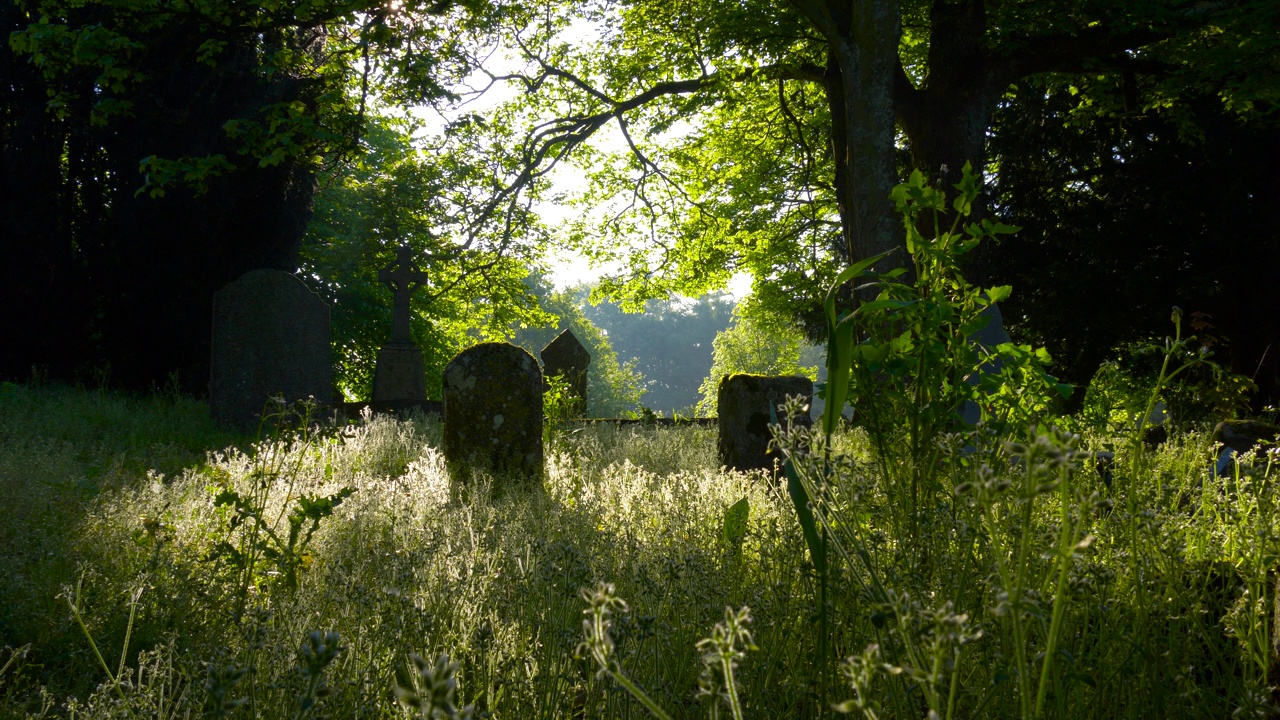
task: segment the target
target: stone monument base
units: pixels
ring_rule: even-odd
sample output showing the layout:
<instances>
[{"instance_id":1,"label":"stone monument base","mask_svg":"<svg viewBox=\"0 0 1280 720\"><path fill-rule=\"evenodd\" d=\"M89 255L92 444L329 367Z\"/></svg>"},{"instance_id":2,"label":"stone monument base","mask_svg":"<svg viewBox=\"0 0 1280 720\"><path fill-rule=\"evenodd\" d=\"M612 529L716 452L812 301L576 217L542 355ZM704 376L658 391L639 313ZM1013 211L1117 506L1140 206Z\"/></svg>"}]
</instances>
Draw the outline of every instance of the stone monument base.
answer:
<instances>
[{"instance_id":1,"label":"stone monument base","mask_svg":"<svg viewBox=\"0 0 1280 720\"><path fill-rule=\"evenodd\" d=\"M422 404L427 400L424 357L421 350L415 346L392 344L383 347L378 354L373 385L372 403L403 403L407 405Z\"/></svg>"}]
</instances>

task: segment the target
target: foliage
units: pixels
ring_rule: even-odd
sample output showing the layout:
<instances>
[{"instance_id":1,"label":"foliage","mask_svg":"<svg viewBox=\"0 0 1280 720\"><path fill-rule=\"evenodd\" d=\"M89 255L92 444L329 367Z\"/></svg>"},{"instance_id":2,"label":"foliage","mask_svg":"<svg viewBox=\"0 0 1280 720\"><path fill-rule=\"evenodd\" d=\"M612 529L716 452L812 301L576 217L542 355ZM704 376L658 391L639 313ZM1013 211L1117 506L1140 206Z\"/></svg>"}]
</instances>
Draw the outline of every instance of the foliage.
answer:
<instances>
[{"instance_id":1,"label":"foliage","mask_svg":"<svg viewBox=\"0 0 1280 720\"><path fill-rule=\"evenodd\" d=\"M636 360L620 361L610 337L587 316L581 304L586 297L582 288L558 291L548 286L543 278L535 275L526 280L541 309L556 318L554 325L529 325L515 330L513 341L538 358L542 349L564 330L569 329L590 354L592 359L587 371L588 405L584 410L589 417L623 417L635 411L644 391L644 377L636 368Z\"/></svg>"},{"instance_id":2,"label":"foliage","mask_svg":"<svg viewBox=\"0 0 1280 720\"><path fill-rule=\"evenodd\" d=\"M817 380L817 367L803 367L801 357L802 335L784 319L761 317L743 313L740 305L734 308L732 325L717 334L713 343L713 359L710 371L699 389L702 396L696 409L699 414L714 417L717 413L719 381L728 374L741 373L781 376L801 375Z\"/></svg>"},{"instance_id":3,"label":"foliage","mask_svg":"<svg viewBox=\"0 0 1280 720\"><path fill-rule=\"evenodd\" d=\"M337 384L351 400L369 398L378 350L390 339L391 293L377 280L378 270L394 260L396 247L404 243L413 249L416 264L427 274L427 284L413 295L411 327L415 344L425 352L429 396L439 398L443 367L462 349L481 340L502 339L511 324L545 322L547 318L525 287L529 249L515 242L496 246L484 239L463 250L449 231L450 217L459 212L450 193L451 174L466 171L443 162L413 141L422 124L410 119L374 115L364 143L366 154L359 160L335 167L324 179L302 249L302 270L332 307L333 345ZM536 223L526 230L536 237Z\"/></svg>"},{"instance_id":4,"label":"foliage","mask_svg":"<svg viewBox=\"0 0 1280 720\"><path fill-rule=\"evenodd\" d=\"M832 434L847 396L876 448L885 480L903 483L905 504L899 510L897 533L915 534L914 515L938 489L924 487L939 459L939 440L958 424L963 403L977 402L981 421L1002 434L1036 421L1050 409L1055 391L1065 397L1071 391L1043 370L1050 360L1046 351L1008 343L985 349L970 338L989 321L982 310L1012 294L1008 286L984 289L971 285L959 271L959 260L985 239L1016 232L1016 228L988 220L962 226L979 192L976 178L967 164L954 201L948 205L945 193L928 185L918 170L891 195L903 219L912 267L869 276L868 299L849 312L837 314L835 300L840 284L863 276L881 258L869 258L841 273L826 302L829 329L827 403L822 432ZM949 229L944 230L943 218L951 210L955 215ZM939 229L931 239L919 231L925 226Z\"/></svg>"},{"instance_id":5,"label":"foliage","mask_svg":"<svg viewBox=\"0 0 1280 720\"><path fill-rule=\"evenodd\" d=\"M1261 391L1254 411L1276 396L1276 348L1280 345L1264 313L1280 301L1266 268L1278 262L1269 210L1280 201L1280 186L1271 161L1280 147L1280 118L1273 109L1252 120L1222 109L1219 97L1193 94L1168 107L1156 100L1156 87L1144 81L1133 86L1132 106L1120 77L1110 74L1087 78L1046 77L1018 84L993 119L991 150L995 169L991 192L1003 220L1028 229L1005 240L987 259L991 279L1020 288L1004 310L1013 332L1049 349L1063 378L1083 388L1103 363L1126 351L1123 346L1164 336L1170 306L1185 308L1188 317L1214 326L1194 328L1195 335L1216 338L1213 350L1225 369L1255 379Z\"/></svg>"},{"instance_id":6,"label":"foliage","mask_svg":"<svg viewBox=\"0 0 1280 720\"><path fill-rule=\"evenodd\" d=\"M730 324L733 305L731 299L720 293L707 294L694 299L677 297L645 301L642 312L626 312L621 305L608 301L588 305L586 287L576 291L584 315L605 333L619 357L634 361L633 369L643 380L644 404L661 414L691 414L698 400L699 387L712 363L714 338Z\"/></svg>"},{"instance_id":7,"label":"foliage","mask_svg":"<svg viewBox=\"0 0 1280 720\"><path fill-rule=\"evenodd\" d=\"M1177 431L1210 427L1225 419L1236 418L1247 412L1251 392L1257 389L1249 378L1229 372L1213 360L1212 339L1193 336L1182 337L1182 312L1175 307L1172 319L1175 325L1175 337L1165 339L1163 344L1135 342L1118 349L1116 358L1103 363L1088 388L1079 419L1082 426L1118 433L1138 433L1155 418L1166 415L1170 429ZM1155 410L1157 402L1162 405L1163 411Z\"/></svg>"},{"instance_id":8,"label":"foliage","mask_svg":"<svg viewBox=\"0 0 1280 720\"><path fill-rule=\"evenodd\" d=\"M425 720L463 720L472 717L474 706L457 707L455 702L457 663L451 662L446 654L440 655L433 664L426 661L415 653L410 656L417 672L408 687L397 684L396 693L402 703L419 711L419 716Z\"/></svg>"},{"instance_id":9,"label":"foliage","mask_svg":"<svg viewBox=\"0 0 1280 720\"><path fill-rule=\"evenodd\" d=\"M217 0L196 6L149 0L6 0L0 4L0 77L7 92L0 96L0 215L6 228L2 306L31 308L0 323L7 352L0 356L0 375L22 378L33 363L45 366L58 378L70 378L85 365L114 364L116 382L139 391L179 370L184 391L203 394L208 375L211 298L216 291L248 270L266 267L294 271L316 188L316 173L361 153L359 142L378 97L394 103L440 97L468 70L461 45L499 9L479 3L400 3L393 7L366 2L239 3Z\"/></svg>"},{"instance_id":10,"label":"foliage","mask_svg":"<svg viewBox=\"0 0 1280 720\"><path fill-rule=\"evenodd\" d=\"M1185 112L1211 89L1222 94L1213 101L1238 115L1265 114L1274 99L1273 38L1258 30L1274 25L1274 9L1262 2L1190 7L1177 0L1152 0L1139 3L987 2L803 1L784 5L750 2L731 7L697 1L677 8L644 0L621 3L562 3L546 0L538 17L495 24L494 51L480 64L499 101L464 121L485 131L473 137L457 133L449 152L468 153L497 148L503 160L486 180L498 189L495 203L526 194L545 198L567 165L587 179L587 189L556 198L571 207L571 220L560 241L618 269L599 290L631 307L677 292L692 296L719 288L738 270L752 274L757 303L805 322L812 337L822 332L821 296L839 267L903 244L890 206L880 202L906 168L954 181L965 161L983 173L991 114L1019 100L1005 97L1012 84L1032 77L1085 86L1131 87L1137 76L1151 91L1141 110ZM1244 82L1227 70L1231 59L1256 72L1257 81ZM1092 122L1096 93L1079 97L1075 106Z\"/></svg>"},{"instance_id":11,"label":"foliage","mask_svg":"<svg viewBox=\"0 0 1280 720\"><path fill-rule=\"evenodd\" d=\"M631 611L609 615L614 666L673 718L705 717L712 708L692 701L698 692L728 718L726 657L744 717L826 718L831 704L880 717L1024 717L1075 718L1217 717L1269 711L1270 590L1280 531L1275 467L1246 461L1225 479L1207 479L1208 439L1200 434L1177 435L1155 452L1143 472L1105 488L1094 474L1091 450L1116 438L1020 432L1005 445L988 430L949 436L934 480L945 489L921 510L920 533L906 542L892 534L889 511L902 489L881 477L865 431L836 429L829 466L800 467L827 479L812 508L831 523L830 646L848 659L816 666L815 583L789 500L774 485L718 469L713 433L703 428L589 427L548 456L546 493L494 500L452 494L438 449L439 425L371 417L309 447L279 443L304 495L327 496L346 486L357 490L318 526L310 546L314 559L293 593L270 581L255 587L243 619L236 623L230 577L203 560L225 526L210 510L209 474L225 477L242 495L253 489L253 457L225 450L167 476L127 473L98 493L75 488L86 460L123 441L67 416L66 408L127 407L132 428L196 436L202 421L161 402L128 402L109 392L21 387L1 399L0 498L19 511L0 520L6 562L0 566L0 644L31 649L1 656L0 713L93 718L215 716L392 716L401 712L391 686L415 693L421 705L500 717L638 717L646 711L630 695L592 677L599 665L572 657L583 636L581 590L610 582ZM110 683L51 580L65 569L70 585L83 578L75 607L119 685ZM726 510L746 497L751 509L739 544L726 542ZM134 444L129 456L143 468L172 459L161 446ZM750 607L751 652L732 624L724 609ZM1021 632L1026 672L1019 676L1017 633ZM1129 467L1121 444L1116 468Z\"/></svg>"},{"instance_id":12,"label":"foliage","mask_svg":"<svg viewBox=\"0 0 1280 720\"><path fill-rule=\"evenodd\" d=\"M969 214L978 190L967 163L952 206L957 214L950 230L942 231L941 215L947 210L945 194L928 186L918 171L891 194L904 223L913 266L909 285L893 281L907 273L899 268L863 287L881 291L849 312L837 315L835 297L840 285L863 278L882 257L871 257L840 272L824 303L828 322L828 382L822 392L826 401L820 432L802 426L776 430L777 442L785 452L788 487L818 581L819 641L816 662L829 663L829 593L832 580L830 548L851 568L859 568L858 592L900 623L894 632L901 665L879 663L880 644L871 644L861 657L851 657L844 666L856 698L838 706L844 713L858 710L873 720L881 710L868 688L879 667L912 678L922 690L931 716L953 717L961 647L982 635L966 629L967 614L955 615L952 602L926 608L888 586L848 513L858 504L857 472L831 450L847 396L861 414L875 450L881 480L902 505L883 509L895 538L919 538L921 514L934 505L939 488L933 486L939 452L946 452L946 430L957 424L959 404L980 399L985 428L1003 434L1011 421L1022 424L1048 409L1042 397L1054 381L1030 360L1044 355L1007 343L990 352L970 340L986 321L981 310L1009 295L1009 288L973 289L956 270L956 259L974 249L982 239L1018 230L986 221L959 229L961 219ZM1048 637L1048 656L1032 706L1021 605L1023 573L1028 543L1024 516L1019 561L1012 572L1001 559L1006 551L997 548L996 563L1004 588L1012 588L1013 650L1017 660L1020 714L1024 719L1040 716L1059 629L1067 565L1065 559L1058 574L1053 620ZM1064 497L1060 552L1078 541L1080 526L1068 529L1068 498ZM1026 501L1054 484L1038 484L1030 469L1023 477L1033 490ZM1005 444L1029 468L1033 460L1024 446ZM946 701L941 693L943 663L952 673ZM1074 438L1054 438L1052 446L1071 448ZM789 415L800 411L799 399L791 399L787 408ZM939 229L932 239L921 234L920 227ZM919 622L935 626L921 632ZM967 486L952 488L959 495Z\"/></svg>"},{"instance_id":13,"label":"foliage","mask_svg":"<svg viewBox=\"0 0 1280 720\"><path fill-rule=\"evenodd\" d=\"M576 395L568 382L560 374L544 378L545 388L543 395L543 442L555 446L568 430L568 425L571 421L582 417L584 408L581 398Z\"/></svg>"},{"instance_id":14,"label":"foliage","mask_svg":"<svg viewBox=\"0 0 1280 720\"><path fill-rule=\"evenodd\" d=\"M279 452L279 437L297 432L296 443L303 457L317 439L313 436L314 404L288 405L277 399L275 408L264 415L262 423L272 425L272 434L255 454L249 491L243 493L224 478L215 477L210 490L214 495L213 506L226 523L221 539L212 548L209 558L230 567L235 575L237 616L242 613L251 585L261 585L270 575L286 591L297 591L300 572L311 563L310 544L322 521L332 516L335 509L355 491L348 486L328 495L312 496L302 493L295 495L299 466L288 464L284 453ZM282 508L274 518L270 517L270 507L277 504ZM283 484L284 498L273 497ZM287 535L279 524L283 518L287 523ZM264 571L258 565L266 565L271 569Z\"/></svg>"}]
</instances>

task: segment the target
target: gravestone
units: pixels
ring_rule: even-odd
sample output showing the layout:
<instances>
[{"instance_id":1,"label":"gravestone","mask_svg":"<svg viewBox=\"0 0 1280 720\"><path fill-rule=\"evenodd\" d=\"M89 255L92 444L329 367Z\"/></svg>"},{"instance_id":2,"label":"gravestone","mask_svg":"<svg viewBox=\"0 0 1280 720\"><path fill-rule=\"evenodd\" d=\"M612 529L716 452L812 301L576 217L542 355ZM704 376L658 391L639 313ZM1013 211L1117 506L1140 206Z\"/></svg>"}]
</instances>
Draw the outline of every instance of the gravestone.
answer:
<instances>
[{"instance_id":1,"label":"gravestone","mask_svg":"<svg viewBox=\"0 0 1280 720\"><path fill-rule=\"evenodd\" d=\"M785 424L788 420L780 406L788 396L813 396L813 382L806 377L794 376L779 377L741 374L733 374L724 376L718 387L718 448L721 462L730 469L743 471L760 469L773 470L776 453L767 451L772 435L770 431L770 404L774 407L779 421ZM807 426L812 424L809 414L804 414L794 420L798 423Z\"/></svg>"},{"instance_id":2,"label":"gravestone","mask_svg":"<svg viewBox=\"0 0 1280 720\"><path fill-rule=\"evenodd\" d=\"M465 478L472 467L540 484L543 466L543 377L536 360L525 350L507 343L483 343L464 350L446 366L443 376L443 453L455 477Z\"/></svg>"},{"instance_id":3,"label":"gravestone","mask_svg":"<svg viewBox=\"0 0 1280 720\"><path fill-rule=\"evenodd\" d=\"M992 350L999 345L1011 342L1011 338L1004 326L1001 312L997 304L992 304L983 309L981 314L989 318L987 325L969 336L968 341L978 345L980 353L983 349ZM961 412L961 419L969 428L977 425L981 418L981 409L977 403L971 400L965 400ZM978 383L978 373L999 373L1004 363L997 359L983 364L978 372L968 378L971 384Z\"/></svg>"},{"instance_id":4,"label":"gravestone","mask_svg":"<svg viewBox=\"0 0 1280 720\"><path fill-rule=\"evenodd\" d=\"M292 274L278 270L260 269L246 273L214 294L210 394L210 411L215 422L246 432L256 431L268 400L278 395L291 403L311 397L324 406L330 404L333 381L330 342L330 317L328 305Z\"/></svg>"},{"instance_id":5,"label":"gravestone","mask_svg":"<svg viewBox=\"0 0 1280 720\"><path fill-rule=\"evenodd\" d=\"M410 329L410 299L413 292L426 283L428 277L413 263L412 250L405 245L397 249L397 260L379 271L379 279L393 294L393 318L391 339L378 353L373 384L372 400L375 406L409 407L425 405L427 399L425 359L422 352L412 341Z\"/></svg>"},{"instance_id":6,"label":"gravestone","mask_svg":"<svg viewBox=\"0 0 1280 720\"><path fill-rule=\"evenodd\" d=\"M568 385L570 393L579 399L578 414L584 414L587 406L587 370L592 359L590 354L570 330L566 329L539 352L543 362L543 374L547 377L562 376Z\"/></svg>"},{"instance_id":7,"label":"gravestone","mask_svg":"<svg viewBox=\"0 0 1280 720\"><path fill-rule=\"evenodd\" d=\"M1222 446L1213 470L1215 478L1226 474L1235 456L1257 449L1268 450L1273 449L1280 438L1280 426L1256 420L1226 420L1217 424L1211 434L1212 447Z\"/></svg>"}]
</instances>

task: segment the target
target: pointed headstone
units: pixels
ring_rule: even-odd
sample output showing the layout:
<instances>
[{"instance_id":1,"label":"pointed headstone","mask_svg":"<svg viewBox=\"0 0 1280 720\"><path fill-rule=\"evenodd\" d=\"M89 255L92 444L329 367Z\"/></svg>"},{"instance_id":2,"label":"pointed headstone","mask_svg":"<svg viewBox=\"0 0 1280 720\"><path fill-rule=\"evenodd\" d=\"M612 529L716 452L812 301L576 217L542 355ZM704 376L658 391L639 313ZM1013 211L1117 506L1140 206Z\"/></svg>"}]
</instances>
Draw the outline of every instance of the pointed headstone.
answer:
<instances>
[{"instance_id":1,"label":"pointed headstone","mask_svg":"<svg viewBox=\"0 0 1280 720\"><path fill-rule=\"evenodd\" d=\"M292 274L278 270L260 269L246 273L214 294L210 394L210 411L215 422L246 432L256 431L269 399L280 395L289 403L311 398L322 405L330 404L333 385L333 374L330 344L330 315L328 305Z\"/></svg>"},{"instance_id":2,"label":"pointed headstone","mask_svg":"<svg viewBox=\"0 0 1280 720\"><path fill-rule=\"evenodd\" d=\"M393 294L393 319L391 340L379 350L375 371L372 396L374 405L397 407L423 406L427 401L425 361L422 351L413 343L410 328L411 307L410 300L413 293L427 282L427 276L414 264L411 247L402 246L397 249L397 260L379 271L379 279Z\"/></svg>"},{"instance_id":3,"label":"pointed headstone","mask_svg":"<svg viewBox=\"0 0 1280 720\"><path fill-rule=\"evenodd\" d=\"M562 377L568 385L570 392L581 401L578 406L580 413L585 413L587 405L587 371L592 358L589 352L569 329L565 330L543 348L540 353L543 363L543 375L548 378L558 376Z\"/></svg>"}]
</instances>

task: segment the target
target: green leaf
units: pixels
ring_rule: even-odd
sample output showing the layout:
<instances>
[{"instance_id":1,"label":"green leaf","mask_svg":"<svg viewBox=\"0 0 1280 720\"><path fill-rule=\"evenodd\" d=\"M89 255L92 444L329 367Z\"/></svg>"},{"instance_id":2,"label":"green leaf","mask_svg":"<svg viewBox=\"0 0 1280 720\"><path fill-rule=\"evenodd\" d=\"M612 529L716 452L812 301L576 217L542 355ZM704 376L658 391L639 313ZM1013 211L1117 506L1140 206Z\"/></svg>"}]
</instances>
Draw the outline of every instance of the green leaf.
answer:
<instances>
[{"instance_id":1,"label":"green leaf","mask_svg":"<svg viewBox=\"0 0 1280 720\"><path fill-rule=\"evenodd\" d=\"M998 286L990 288L985 292L990 303L996 303L1004 301L1011 296L1012 290L1011 286L1007 285L1003 286Z\"/></svg>"},{"instance_id":2,"label":"green leaf","mask_svg":"<svg viewBox=\"0 0 1280 720\"><path fill-rule=\"evenodd\" d=\"M900 300L892 299L887 299L883 300L878 300L860 304L855 313L867 314L886 309L899 309L909 307L916 303L913 301Z\"/></svg>"},{"instance_id":3,"label":"green leaf","mask_svg":"<svg viewBox=\"0 0 1280 720\"><path fill-rule=\"evenodd\" d=\"M986 315L979 314L971 317L960 327L960 335L967 337L984 329L990 322L991 318Z\"/></svg>"},{"instance_id":4,"label":"green leaf","mask_svg":"<svg viewBox=\"0 0 1280 720\"><path fill-rule=\"evenodd\" d=\"M742 543L747 531L750 509L748 497L743 497L725 511L723 523L723 536L726 541L735 546Z\"/></svg>"},{"instance_id":5,"label":"green leaf","mask_svg":"<svg viewBox=\"0 0 1280 720\"><path fill-rule=\"evenodd\" d=\"M797 517L810 554L811 560L820 577L825 577L827 564L826 543L818 531L815 517L810 506L809 498L789 457L782 466L788 482L788 494L797 513ZM770 405L770 419L772 424L778 424L776 410Z\"/></svg>"},{"instance_id":6,"label":"green leaf","mask_svg":"<svg viewBox=\"0 0 1280 720\"><path fill-rule=\"evenodd\" d=\"M834 324L835 318L835 295L839 288L849 281L864 274L866 270L894 251L890 250L863 260L845 269L839 274L829 290L824 304L829 322Z\"/></svg>"}]
</instances>

